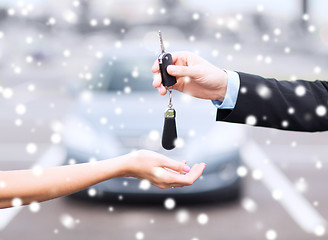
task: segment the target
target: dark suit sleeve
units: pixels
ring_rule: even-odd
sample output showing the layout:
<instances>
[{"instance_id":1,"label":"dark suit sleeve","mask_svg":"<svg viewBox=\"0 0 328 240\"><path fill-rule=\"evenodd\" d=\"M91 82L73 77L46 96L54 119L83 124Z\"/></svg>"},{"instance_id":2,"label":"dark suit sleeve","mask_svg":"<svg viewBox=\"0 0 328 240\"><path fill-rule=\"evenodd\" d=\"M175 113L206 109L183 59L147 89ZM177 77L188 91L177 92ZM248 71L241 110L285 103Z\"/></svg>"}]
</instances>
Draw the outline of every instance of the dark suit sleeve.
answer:
<instances>
[{"instance_id":1,"label":"dark suit sleeve","mask_svg":"<svg viewBox=\"0 0 328 240\"><path fill-rule=\"evenodd\" d=\"M245 73L238 72L240 79L240 87L236 104L234 110L218 109L217 114L217 121L223 121L237 123L248 123L252 125L294 131L304 131L309 132L324 131L328 130L328 82L318 80L313 82L301 80L293 81L278 81L275 79L262 77Z\"/></svg>"}]
</instances>

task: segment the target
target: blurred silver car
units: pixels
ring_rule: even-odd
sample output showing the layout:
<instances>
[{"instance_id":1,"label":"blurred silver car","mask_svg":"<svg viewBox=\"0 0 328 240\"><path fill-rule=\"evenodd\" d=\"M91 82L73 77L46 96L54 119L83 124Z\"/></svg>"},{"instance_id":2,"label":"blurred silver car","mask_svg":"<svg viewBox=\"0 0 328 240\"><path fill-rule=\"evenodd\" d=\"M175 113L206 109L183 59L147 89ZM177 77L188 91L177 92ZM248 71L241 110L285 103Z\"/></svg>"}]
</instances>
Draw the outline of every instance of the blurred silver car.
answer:
<instances>
[{"instance_id":1,"label":"blurred silver car","mask_svg":"<svg viewBox=\"0 0 328 240\"><path fill-rule=\"evenodd\" d=\"M180 202L191 202L214 201L239 198L241 191L241 182L236 170L240 164L239 148L244 138L245 133L241 126L225 123L215 122L216 108L210 101L196 99L178 92L173 91L173 105L177 113L177 130L179 139L176 148L170 151L164 150L161 146L161 135L164 119L164 112L168 104L168 96L160 96L152 86L152 78L151 67L156 56L141 47L136 48L134 44L129 45L125 44L124 50L114 49L108 55L105 60L101 60L96 68L90 73L81 74L82 81L86 82L86 88L80 93L75 105L65 121L64 144L67 150L67 164L87 162L110 158L139 149L146 149L156 151L176 160L187 160L189 165L196 163L205 162L207 166L202 177L191 186L180 188L162 190L154 186L149 186L143 181L133 178L118 178L107 181L75 194L73 196L107 201L144 202L161 201L166 198L171 197Z\"/></svg>"}]
</instances>

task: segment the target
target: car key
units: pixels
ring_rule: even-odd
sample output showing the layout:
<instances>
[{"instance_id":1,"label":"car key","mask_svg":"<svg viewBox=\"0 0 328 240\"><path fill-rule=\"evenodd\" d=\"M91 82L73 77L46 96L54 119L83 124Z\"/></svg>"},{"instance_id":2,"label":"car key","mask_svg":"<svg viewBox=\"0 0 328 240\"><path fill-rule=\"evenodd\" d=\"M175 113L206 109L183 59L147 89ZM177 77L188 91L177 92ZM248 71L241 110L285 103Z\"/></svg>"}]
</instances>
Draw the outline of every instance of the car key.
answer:
<instances>
[{"instance_id":1,"label":"car key","mask_svg":"<svg viewBox=\"0 0 328 240\"><path fill-rule=\"evenodd\" d=\"M162 138L162 144L163 148L167 150L171 150L175 148L175 142L177 138L176 121L175 123L176 112L172 104L172 89L169 88L177 82L175 77L168 74L166 70L168 65L173 65L172 55L170 53L166 53L164 47L161 33L159 30L159 34L161 49L162 53L159 55L158 59L162 80L163 86L167 88L169 92L169 101L168 108L165 112L164 117L165 117Z\"/></svg>"},{"instance_id":2,"label":"car key","mask_svg":"<svg viewBox=\"0 0 328 240\"><path fill-rule=\"evenodd\" d=\"M162 79L162 83L164 87L170 87L174 85L177 81L176 82L176 77L172 76L167 73L167 66L169 65L173 65L173 61L172 56L170 53L166 53L165 50L163 42L162 37L161 31L159 31L160 44L161 48L161 53L158 58L159 66Z\"/></svg>"}]
</instances>

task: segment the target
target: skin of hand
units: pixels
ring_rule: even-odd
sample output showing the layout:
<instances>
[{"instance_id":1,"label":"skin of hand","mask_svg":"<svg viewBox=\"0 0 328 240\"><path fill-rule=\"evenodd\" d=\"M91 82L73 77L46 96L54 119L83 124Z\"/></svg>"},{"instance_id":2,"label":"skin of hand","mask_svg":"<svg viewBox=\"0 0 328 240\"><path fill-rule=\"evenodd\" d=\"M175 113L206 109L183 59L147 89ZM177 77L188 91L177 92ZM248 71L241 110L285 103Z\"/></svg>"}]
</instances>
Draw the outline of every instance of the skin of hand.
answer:
<instances>
[{"instance_id":1,"label":"skin of hand","mask_svg":"<svg viewBox=\"0 0 328 240\"><path fill-rule=\"evenodd\" d=\"M73 193L103 181L118 177L135 177L141 179L147 179L153 184L161 188L180 187L190 185L200 177L205 167L204 163L195 165L190 169L185 162L178 162L157 153L145 150L141 150L115 158L94 162L48 168L36 171L32 170L0 171L0 208L12 207L12 201L15 197L21 199L23 205L28 204L35 201L39 202L48 200Z\"/></svg>"},{"instance_id":2,"label":"skin of hand","mask_svg":"<svg viewBox=\"0 0 328 240\"><path fill-rule=\"evenodd\" d=\"M226 72L215 66L199 56L190 52L173 52L172 55L174 65L169 65L167 68L167 72L171 75L177 77L177 83L171 88L198 98L223 101L226 93L228 78ZM162 85L161 75L160 77L158 60L156 60L152 67L152 72L156 74L153 81L153 87L157 88L161 95L166 95L167 89Z\"/></svg>"}]
</instances>

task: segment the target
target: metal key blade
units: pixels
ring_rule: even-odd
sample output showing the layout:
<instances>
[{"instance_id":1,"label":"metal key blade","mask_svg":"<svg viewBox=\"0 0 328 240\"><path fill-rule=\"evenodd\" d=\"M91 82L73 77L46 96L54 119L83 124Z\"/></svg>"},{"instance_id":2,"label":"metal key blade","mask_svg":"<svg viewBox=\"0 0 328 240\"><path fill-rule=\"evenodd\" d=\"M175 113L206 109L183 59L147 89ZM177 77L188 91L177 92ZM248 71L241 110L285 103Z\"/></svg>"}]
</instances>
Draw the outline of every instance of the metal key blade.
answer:
<instances>
[{"instance_id":1,"label":"metal key blade","mask_svg":"<svg viewBox=\"0 0 328 240\"><path fill-rule=\"evenodd\" d=\"M159 29L159 35L161 50L163 54L165 51L165 50L162 37L161 31Z\"/></svg>"}]
</instances>

